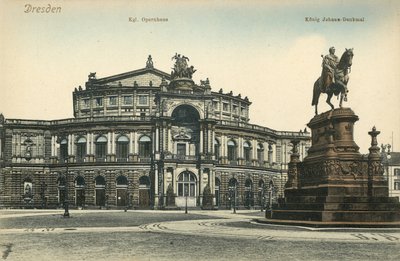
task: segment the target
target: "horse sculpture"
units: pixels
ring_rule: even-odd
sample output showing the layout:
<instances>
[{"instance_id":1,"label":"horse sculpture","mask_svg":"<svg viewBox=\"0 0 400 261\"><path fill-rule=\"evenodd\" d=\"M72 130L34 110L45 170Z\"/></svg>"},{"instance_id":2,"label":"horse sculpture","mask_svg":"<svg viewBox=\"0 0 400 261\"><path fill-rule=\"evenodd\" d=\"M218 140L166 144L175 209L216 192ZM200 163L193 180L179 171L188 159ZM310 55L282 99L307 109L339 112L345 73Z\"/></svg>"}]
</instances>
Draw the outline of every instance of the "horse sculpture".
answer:
<instances>
[{"instance_id":1,"label":"horse sculpture","mask_svg":"<svg viewBox=\"0 0 400 261\"><path fill-rule=\"evenodd\" d=\"M334 107L330 101L333 95L338 96L340 93L340 98L339 107L342 107L343 100L347 101L347 91L348 93L347 85L349 78L348 74L349 74L352 63L352 59L354 55L353 53L353 49L347 49L342 55L338 64L334 72L334 79L328 79L328 84L326 89L327 99L326 101L331 107L333 111ZM316 106L315 107L315 113L317 116L318 112L317 107L320 94L325 92L322 91L322 81L324 80L319 77L314 84L313 93L312 105Z\"/></svg>"}]
</instances>

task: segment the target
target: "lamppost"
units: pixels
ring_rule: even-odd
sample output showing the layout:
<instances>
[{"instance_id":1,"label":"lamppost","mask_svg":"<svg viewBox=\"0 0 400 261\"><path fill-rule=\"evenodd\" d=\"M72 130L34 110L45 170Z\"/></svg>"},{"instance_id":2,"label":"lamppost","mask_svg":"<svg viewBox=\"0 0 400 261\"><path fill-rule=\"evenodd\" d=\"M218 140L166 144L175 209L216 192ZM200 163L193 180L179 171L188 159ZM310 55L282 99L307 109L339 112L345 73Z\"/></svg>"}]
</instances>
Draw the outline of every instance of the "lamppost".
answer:
<instances>
[{"instance_id":1,"label":"lamppost","mask_svg":"<svg viewBox=\"0 0 400 261\"><path fill-rule=\"evenodd\" d=\"M64 218L68 218L70 217L69 210L69 206L68 189L68 176L69 172L68 167L68 156L67 154L66 159L64 159L66 169L65 180L65 188L64 205L64 212L63 216Z\"/></svg>"},{"instance_id":2,"label":"lamppost","mask_svg":"<svg viewBox=\"0 0 400 261\"><path fill-rule=\"evenodd\" d=\"M264 209L265 197L265 186L264 183L261 189L260 202L261 207L261 211L262 213Z\"/></svg>"}]
</instances>

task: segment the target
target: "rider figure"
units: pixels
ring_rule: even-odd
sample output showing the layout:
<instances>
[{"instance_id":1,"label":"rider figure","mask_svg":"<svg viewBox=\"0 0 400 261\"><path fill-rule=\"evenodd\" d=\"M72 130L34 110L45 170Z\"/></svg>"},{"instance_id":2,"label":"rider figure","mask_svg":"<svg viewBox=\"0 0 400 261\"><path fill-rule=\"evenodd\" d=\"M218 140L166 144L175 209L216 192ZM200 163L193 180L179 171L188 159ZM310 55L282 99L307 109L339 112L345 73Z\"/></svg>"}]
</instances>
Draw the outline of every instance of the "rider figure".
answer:
<instances>
[{"instance_id":1,"label":"rider figure","mask_svg":"<svg viewBox=\"0 0 400 261\"><path fill-rule=\"evenodd\" d=\"M329 54L324 56L323 58L322 67L323 67L321 77L322 82L321 89L323 93L327 91L327 87L332 83L334 82L334 74L336 67L338 63L338 58L335 54L335 49L336 48L333 47L329 48Z\"/></svg>"}]
</instances>

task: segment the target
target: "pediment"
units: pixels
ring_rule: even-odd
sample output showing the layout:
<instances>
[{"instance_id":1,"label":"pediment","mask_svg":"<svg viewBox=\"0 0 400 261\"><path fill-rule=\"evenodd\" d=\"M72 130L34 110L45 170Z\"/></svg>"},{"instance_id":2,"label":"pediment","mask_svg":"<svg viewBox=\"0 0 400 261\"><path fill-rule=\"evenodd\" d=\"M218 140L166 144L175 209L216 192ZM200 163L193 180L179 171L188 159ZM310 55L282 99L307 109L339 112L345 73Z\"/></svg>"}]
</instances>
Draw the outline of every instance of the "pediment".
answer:
<instances>
[{"instance_id":1,"label":"pediment","mask_svg":"<svg viewBox=\"0 0 400 261\"><path fill-rule=\"evenodd\" d=\"M107 77L96 79L89 82L98 85L117 86L115 87L122 86L132 86L133 88L135 81L138 86L150 86L150 82L153 87L159 87L161 83L163 78L169 83L170 75L157 69L153 68L146 68L138 70Z\"/></svg>"}]
</instances>

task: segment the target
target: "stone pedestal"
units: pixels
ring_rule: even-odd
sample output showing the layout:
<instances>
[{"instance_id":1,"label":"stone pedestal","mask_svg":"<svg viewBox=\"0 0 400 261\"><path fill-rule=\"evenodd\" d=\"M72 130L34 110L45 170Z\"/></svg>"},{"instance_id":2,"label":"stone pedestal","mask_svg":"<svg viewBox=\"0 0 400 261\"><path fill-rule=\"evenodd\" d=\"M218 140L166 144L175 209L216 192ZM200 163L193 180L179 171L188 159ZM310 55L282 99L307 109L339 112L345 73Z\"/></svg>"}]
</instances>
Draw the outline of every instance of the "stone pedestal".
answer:
<instances>
[{"instance_id":1,"label":"stone pedestal","mask_svg":"<svg viewBox=\"0 0 400 261\"><path fill-rule=\"evenodd\" d=\"M289 164L288 181L285 187L285 203L279 208L267 212L267 218L286 220L318 221L327 222L348 222L352 223L365 222L389 222L400 221L400 205L397 198L388 198L388 185L383 176L383 169L377 144L376 137L379 133L375 129L369 133L372 137L370 152L368 158L361 155L353 137L354 123L359 119L350 108L339 108L316 116L307 124L312 132L312 145L308 152L308 156L301 163L297 156L297 144L293 144L294 150Z\"/></svg>"}]
</instances>

